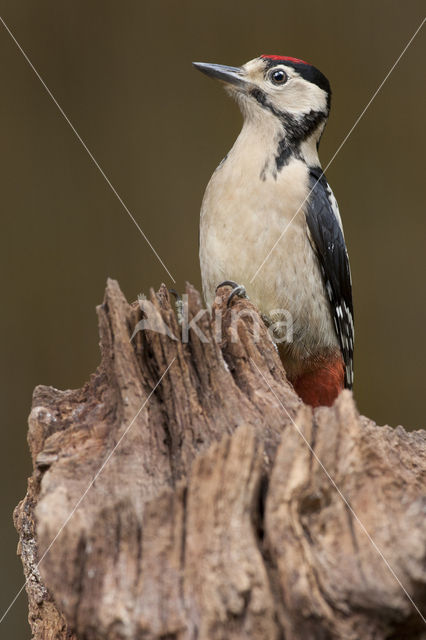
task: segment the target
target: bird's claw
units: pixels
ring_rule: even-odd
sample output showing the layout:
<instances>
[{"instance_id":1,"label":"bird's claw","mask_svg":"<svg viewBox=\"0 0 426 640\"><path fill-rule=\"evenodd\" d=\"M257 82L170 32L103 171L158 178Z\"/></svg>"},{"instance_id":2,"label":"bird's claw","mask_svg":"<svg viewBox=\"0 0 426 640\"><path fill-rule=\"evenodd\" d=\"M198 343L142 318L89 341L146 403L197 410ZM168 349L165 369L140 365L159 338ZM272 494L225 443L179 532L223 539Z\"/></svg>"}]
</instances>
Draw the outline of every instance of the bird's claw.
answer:
<instances>
[{"instance_id":1,"label":"bird's claw","mask_svg":"<svg viewBox=\"0 0 426 640\"><path fill-rule=\"evenodd\" d=\"M236 296L240 297L241 298L247 298L246 288L242 285L236 285L238 286L234 287L229 296L227 302L227 307L229 307L232 299Z\"/></svg>"},{"instance_id":2,"label":"bird's claw","mask_svg":"<svg viewBox=\"0 0 426 640\"><path fill-rule=\"evenodd\" d=\"M248 298L245 287L233 281L225 281L216 286L216 291L223 286L229 286L233 288L228 298L227 303L227 307L229 307L232 300L235 296L242 298Z\"/></svg>"}]
</instances>

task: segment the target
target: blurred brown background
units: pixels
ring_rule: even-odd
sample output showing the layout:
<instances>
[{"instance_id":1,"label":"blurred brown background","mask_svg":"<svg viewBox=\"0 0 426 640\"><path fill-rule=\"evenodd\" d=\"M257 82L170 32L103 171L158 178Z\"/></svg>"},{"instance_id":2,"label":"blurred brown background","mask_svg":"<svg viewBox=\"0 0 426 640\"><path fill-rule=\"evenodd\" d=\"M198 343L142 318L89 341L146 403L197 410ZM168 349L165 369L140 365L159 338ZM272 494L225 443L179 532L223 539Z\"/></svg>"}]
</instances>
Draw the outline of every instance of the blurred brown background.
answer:
<instances>
[{"instance_id":1,"label":"blurred brown background","mask_svg":"<svg viewBox=\"0 0 426 640\"><path fill-rule=\"evenodd\" d=\"M238 111L218 85L191 69L192 59L238 65L263 52L297 56L315 63L330 79L334 92L332 115L322 143L321 155L324 167L424 17L423 1L325 2L163 0L68 2L2 0L0 13L176 279L181 291L186 279L200 286L197 250L199 205L210 174L234 141L242 121ZM4 28L0 25L2 95L0 104L2 233L1 242L3 367L2 371L1 488L1 555L0 616L22 584L22 569L15 555L17 539L11 520L12 508L24 494L30 468L26 440L26 421L34 385L41 383L63 388L82 386L99 361L95 304L101 302L106 276L117 277L128 299L170 280ZM356 397L360 410L379 422L416 428L424 425L424 368L426 359L424 273L426 268L424 198L425 33L421 31L327 172L343 216L353 272L356 319ZM23 593L2 624L1 638L29 638L25 597Z\"/></svg>"}]
</instances>

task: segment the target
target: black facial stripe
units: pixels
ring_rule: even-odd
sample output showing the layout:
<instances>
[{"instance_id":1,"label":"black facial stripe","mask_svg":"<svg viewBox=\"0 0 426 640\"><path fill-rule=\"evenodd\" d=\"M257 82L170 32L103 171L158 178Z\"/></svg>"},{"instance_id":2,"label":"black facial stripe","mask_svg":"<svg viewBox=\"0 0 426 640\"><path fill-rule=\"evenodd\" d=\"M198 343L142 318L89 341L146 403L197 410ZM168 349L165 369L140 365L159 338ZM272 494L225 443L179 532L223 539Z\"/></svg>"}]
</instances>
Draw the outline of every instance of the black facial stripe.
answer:
<instances>
[{"instance_id":1,"label":"black facial stripe","mask_svg":"<svg viewBox=\"0 0 426 640\"><path fill-rule=\"evenodd\" d=\"M322 111L318 111L312 110L304 115L300 119L287 112L278 110L269 102L265 93L260 88L254 88L250 90L250 95L255 98L260 105L268 110L281 121L285 129L289 140L293 142L305 140L312 132L326 117L326 113Z\"/></svg>"},{"instance_id":2,"label":"black facial stripe","mask_svg":"<svg viewBox=\"0 0 426 640\"><path fill-rule=\"evenodd\" d=\"M281 120L282 119L287 135L287 139L289 143L294 144L302 142L307 139L312 132L319 126L319 124L325 120L326 114L321 111L311 110L299 119L289 113L283 112Z\"/></svg>"},{"instance_id":3,"label":"black facial stripe","mask_svg":"<svg viewBox=\"0 0 426 640\"><path fill-rule=\"evenodd\" d=\"M277 170L280 171L289 162L291 157L301 158L300 144L324 121L325 117L324 113L312 110L299 121L289 114L284 114L286 123L284 125L286 134L279 142L275 159Z\"/></svg>"},{"instance_id":4,"label":"black facial stripe","mask_svg":"<svg viewBox=\"0 0 426 640\"><path fill-rule=\"evenodd\" d=\"M249 94L256 99L256 100L262 107L266 108L272 112L275 116L281 119L281 115L282 115L280 111L275 109L275 107L269 102L265 93L259 88L255 87L249 91Z\"/></svg>"},{"instance_id":5,"label":"black facial stripe","mask_svg":"<svg viewBox=\"0 0 426 640\"><path fill-rule=\"evenodd\" d=\"M300 119L291 114L277 110L268 100L266 94L258 88L255 88L250 91L250 95L253 96L262 107L268 110L281 121L285 134L278 144L276 160L276 166L278 171L289 162L291 156L300 157L299 151L299 147L302 142L308 138L311 133L325 120L326 116L325 112L312 110L304 115Z\"/></svg>"}]
</instances>

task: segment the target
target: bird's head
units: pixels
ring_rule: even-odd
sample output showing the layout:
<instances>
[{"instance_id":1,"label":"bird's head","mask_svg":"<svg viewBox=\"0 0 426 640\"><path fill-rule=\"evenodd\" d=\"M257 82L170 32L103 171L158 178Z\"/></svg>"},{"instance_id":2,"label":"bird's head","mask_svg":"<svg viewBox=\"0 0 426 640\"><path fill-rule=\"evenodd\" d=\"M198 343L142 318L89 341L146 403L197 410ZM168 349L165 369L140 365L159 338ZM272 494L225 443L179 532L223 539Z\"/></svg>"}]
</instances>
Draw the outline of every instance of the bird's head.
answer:
<instances>
[{"instance_id":1,"label":"bird's head","mask_svg":"<svg viewBox=\"0 0 426 640\"><path fill-rule=\"evenodd\" d=\"M207 75L223 82L229 92L237 101L246 120L263 118L268 112L278 119L294 143L305 140L314 133L318 141L326 122L330 107L331 90L328 80L318 69L306 62L296 58L273 55L263 55L248 62L241 67L231 67L223 65L197 62L193 63L195 67Z\"/></svg>"}]
</instances>

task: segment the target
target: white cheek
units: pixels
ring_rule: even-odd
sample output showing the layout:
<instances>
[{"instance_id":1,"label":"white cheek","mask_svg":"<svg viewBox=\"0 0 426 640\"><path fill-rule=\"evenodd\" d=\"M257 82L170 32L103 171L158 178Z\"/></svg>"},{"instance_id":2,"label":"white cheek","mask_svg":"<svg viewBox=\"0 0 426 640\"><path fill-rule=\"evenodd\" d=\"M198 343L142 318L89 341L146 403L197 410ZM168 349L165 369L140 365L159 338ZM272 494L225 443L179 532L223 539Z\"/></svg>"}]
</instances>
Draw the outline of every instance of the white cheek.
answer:
<instances>
[{"instance_id":1,"label":"white cheek","mask_svg":"<svg viewBox=\"0 0 426 640\"><path fill-rule=\"evenodd\" d=\"M284 110L295 114L312 110L319 111L325 111L327 107L327 100L326 93L318 87L301 79L289 79L288 83L282 87L279 92L274 92L274 103L280 110Z\"/></svg>"}]
</instances>

